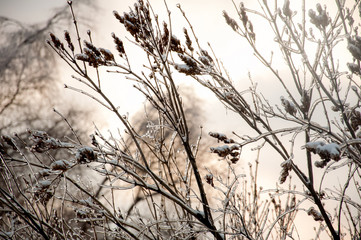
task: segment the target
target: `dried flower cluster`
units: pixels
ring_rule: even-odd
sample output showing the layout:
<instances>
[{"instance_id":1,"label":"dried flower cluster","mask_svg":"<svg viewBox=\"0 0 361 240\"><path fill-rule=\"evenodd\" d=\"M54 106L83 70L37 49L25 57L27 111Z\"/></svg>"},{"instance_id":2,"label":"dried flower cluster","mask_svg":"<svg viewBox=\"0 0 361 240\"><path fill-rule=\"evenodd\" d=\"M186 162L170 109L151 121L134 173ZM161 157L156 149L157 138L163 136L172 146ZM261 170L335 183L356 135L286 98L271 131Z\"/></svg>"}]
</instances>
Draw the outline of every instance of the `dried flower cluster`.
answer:
<instances>
[{"instance_id":1,"label":"dried flower cluster","mask_svg":"<svg viewBox=\"0 0 361 240\"><path fill-rule=\"evenodd\" d=\"M285 182L286 181L288 176L289 176L289 174L292 169L292 160L287 160L281 163L281 165L282 169L280 174L279 181L281 184Z\"/></svg>"},{"instance_id":2,"label":"dried flower cluster","mask_svg":"<svg viewBox=\"0 0 361 240\"><path fill-rule=\"evenodd\" d=\"M351 126L354 131L357 131L361 125L361 115L360 111L354 110L351 113L351 115L349 119L350 119Z\"/></svg>"},{"instance_id":3,"label":"dried flower cluster","mask_svg":"<svg viewBox=\"0 0 361 240\"><path fill-rule=\"evenodd\" d=\"M281 102L286 112L289 113L289 114L294 116L297 112L297 110L294 104L288 100L286 99L282 96L281 97Z\"/></svg>"},{"instance_id":4,"label":"dried flower cluster","mask_svg":"<svg viewBox=\"0 0 361 240\"><path fill-rule=\"evenodd\" d=\"M65 30L64 33L64 37L68 45L68 48L73 52L74 52L74 48L75 49L70 36L69 32Z\"/></svg>"},{"instance_id":5,"label":"dried flower cluster","mask_svg":"<svg viewBox=\"0 0 361 240\"><path fill-rule=\"evenodd\" d=\"M140 44L141 47L145 49L151 54L156 54L156 51L164 52L166 48L167 50L168 41L164 42L159 39L157 47L150 43L152 36L151 37L152 26L152 19L150 15L149 4L144 4L143 0L138 2L134 4L134 9L132 9L128 12L124 12L121 16L117 11L113 11L114 16L118 19L120 23L124 25L125 29L133 36L135 41Z\"/></svg>"},{"instance_id":6,"label":"dried flower cluster","mask_svg":"<svg viewBox=\"0 0 361 240\"><path fill-rule=\"evenodd\" d=\"M37 201L39 201L44 205L46 205L48 201L52 198L54 194L54 190L52 184L51 186L52 182L49 180L40 180L33 188L32 190L34 195L34 199Z\"/></svg>"},{"instance_id":7,"label":"dried flower cluster","mask_svg":"<svg viewBox=\"0 0 361 240\"><path fill-rule=\"evenodd\" d=\"M308 112L310 107L311 101L309 93L305 90L302 92L301 101L301 105L300 107L301 111L306 113Z\"/></svg>"},{"instance_id":8,"label":"dried flower cluster","mask_svg":"<svg viewBox=\"0 0 361 240\"><path fill-rule=\"evenodd\" d=\"M71 148L74 146L71 144L62 142L58 139L48 136L49 135L45 132L41 131L36 131L28 130L28 132L32 135L28 138L35 143L31 146L31 151L40 153L48 151L51 149L66 148Z\"/></svg>"},{"instance_id":9,"label":"dried flower cluster","mask_svg":"<svg viewBox=\"0 0 361 240\"><path fill-rule=\"evenodd\" d=\"M315 221L323 221L323 217L322 216L314 207L310 207L307 211L307 214L311 216L312 216Z\"/></svg>"},{"instance_id":10,"label":"dried flower cluster","mask_svg":"<svg viewBox=\"0 0 361 240\"><path fill-rule=\"evenodd\" d=\"M225 19L227 24L235 31L239 30L237 29L239 28L237 23L233 18L229 17L229 16L226 11L223 11L223 15Z\"/></svg>"},{"instance_id":11,"label":"dried flower cluster","mask_svg":"<svg viewBox=\"0 0 361 240\"><path fill-rule=\"evenodd\" d=\"M252 22L249 19L243 2L241 2L240 5L239 9L237 9L238 14L242 23L244 28L244 32L242 32L242 35L249 37L252 42L255 42L256 36L255 32L254 31ZM225 19L227 24L232 27L233 30L236 31L240 30L240 29L236 21L228 15L226 11L223 11L223 15Z\"/></svg>"},{"instance_id":12,"label":"dried flower cluster","mask_svg":"<svg viewBox=\"0 0 361 240\"><path fill-rule=\"evenodd\" d=\"M116 44L116 48L118 52L121 57L123 56L124 53L125 55L124 45L122 41L114 34L116 33L113 33L111 34L113 39L114 39L114 43Z\"/></svg>"},{"instance_id":13,"label":"dried flower cluster","mask_svg":"<svg viewBox=\"0 0 361 240\"><path fill-rule=\"evenodd\" d=\"M186 45L189 51L193 52L194 50L194 48L192 46L192 42L188 34L188 32L186 28L183 28L183 30L186 40Z\"/></svg>"},{"instance_id":14,"label":"dried flower cluster","mask_svg":"<svg viewBox=\"0 0 361 240\"><path fill-rule=\"evenodd\" d=\"M112 62L114 61L114 57L112 53L108 50L103 48L98 48L96 47L91 43L85 40L84 41L84 45L87 46L83 49L83 53L77 54L75 56L76 59L81 61L88 62L91 67L92 65L95 69L96 68L100 65L107 65L107 63Z\"/></svg>"},{"instance_id":15,"label":"dried flower cluster","mask_svg":"<svg viewBox=\"0 0 361 240\"><path fill-rule=\"evenodd\" d=\"M361 75L361 71L360 67L359 62L361 59L361 37L360 37L357 35L355 35L355 36L347 38L348 42L347 48L352 55L356 63L347 63L347 65L349 69L352 73L357 75Z\"/></svg>"},{"instance_id":16,"label":"dried flower cluster","mask_svg":"<svg viewBox=\"0 0 361 240\"><path fill-rule=\"evenodd\" d=\"M71 165L67 160L61 159L63 160L58 160L54 162L50 165L50 167L53 171L57 171L58 170L63 171L63 172L68 170L71 166Z\"/></svg>"},{"instance_id":17,"label":"dried flower cluster","mask_svg":"<svg viewBox=\"0 0 361 240\"><path fill-rule=\"evenodd\" d=\"M356 60L361 60L361 37L357 36L352 37L354 38L349 37L348 39L348 43L347 48L352 55Z\"/></svg>"},{"instance_id":18,"label":"dried flower cluster","mask_svg":"<svg viewBox=\"0 0 361 240\"><path fill-rule=\"evenodd\" d=\"M235 144L233 145L227 145L215 147L211 147L210 150L213 154L214 153L218 154L219 157L226 158L228 155L230 158L229 160L233 163L237 163L239 159L240 151L241 149L239 145Z\"/></svg>"},{"instance_id":19,"label":"dried flower cluster","mask_svg":"<svg viewBox=\"0 0 361 240\"><path fill-rule=\"evenodd\" d=\"M210 184L213 188L214 186L214 179L213 174L210 173L206 175L205 178L206 183Z\"/></svg>"},{"instance_id":20,"label":"dried flower cluster","mask_svg":"<svg viewBox=\"0 0 361 240\"><path fill-rule=\"evenodd\" d=\"M284 3L284 4L282 8L282 13L287 17L291 17L292 15L292 10L290 8L290 0L285 0Z\"/></svg>"},{"instance_id":21,"label":"dried flower cluster","mask_svg":"<svg viewBox=\"0 0 361 240\"><path fill-rule=\"evenodd\" d=\"M355 74L360 75L361 75L361 70L360 66L356 63L347 63L347 65L350 71ZM355 51L354 49L353 51Z\"/></svg>"},{"instance_id":22,"label":"dried flower cluster","mask_svg":"<svg viewBox=\"0 0 361 240\"><path fill-rule=\"evenodd\" d=\"M59 49L63 50L65 49L63 43L52 33L50 33L50 35L51 41L56 49ZM50 43L50 41L47 42Z\"/></svg>"},{"instance_id":23,"label":"dried flower cluster","mask_svg":"<svg viewBox=\"0 0 361 240\"><path fill-rule=\"evenodd\" d=\"M315 166L322 168L326 166L326 165L331 159L335 161L339 161L341 158L341 153L340 148L338 144L334 143L324 144L326 143L319 141L315 141L317 142L310 142L306 143L305 148L309 151L315 154L318 154L322 160L323 161L317 161L315 162Z\"/></svg>"},{"instance_id":24,"label":"dried flower cluster","mask_svg":"<svg viewBox=\"0 0 361 240\"><path fill-rule=\"evenodd\" d=\"M227 137L225 134L221 133L213 132L209 132L209 135L214 138L218 139L218 142L221 141L227 144L234 143L236 142L232 139Z\"/></svg>"},{"instance_id":25,"label":"dried flower cluster","mask_svg":"<svg viewBox=\"0 0 361 240\"><path fill-rule=\"evenodd\" d=\"M212 153L216 153L221 157L227 157L229 154L230 158L230 160L233 164L238 162L240 155L241 149L240 145L236 144L230 146L228 145L226 145L214 148L210 148L210 150ZM218 142L221 141L227 144L231 144L236 142L232 139L227 137L225 134L221 133L213 132L209 132L209 135L214 138L218 139Z\"/></svg>"},{"instance_id":26,"label":"dried flower cluster","mask_svg":"<svg viewBox=\"0 0 361 240\"><path fill-rule=\"evenodd\" d=\"M180 59L185 63L183 64L175 64L175 67L178 71L187 75L196 75L201 74L201 70L196 61L194 60L190 57L180 53L178 55Z\"/></svg>"},{"instance_id":27,"label":"dried flower cluster","mask_svg":"<svg viewBox=\"0 0 361 240\"><path fill-rule=\"evenodd\" d=\"M318 3L316 6L317 12L317 13L312 9L309 10L308 14L310 18L311 23L312 23L318 28L325 28L329 25L330 21L328 15L326 11L326 5L323 10L322 5Z\"/></svg>"},{"instance_id":28,"label":"dried flower cluster","mask_svg":"<svg viewBox=\"0 0 361 240\"><path fill-rule=\"evenodd\" d=\"M75 156L77 163L84 164L82 163L87 163L95 161L97 158L97 156L93 149L90 147L82 147L78 149Z\"/></svg>"}]
</instances>

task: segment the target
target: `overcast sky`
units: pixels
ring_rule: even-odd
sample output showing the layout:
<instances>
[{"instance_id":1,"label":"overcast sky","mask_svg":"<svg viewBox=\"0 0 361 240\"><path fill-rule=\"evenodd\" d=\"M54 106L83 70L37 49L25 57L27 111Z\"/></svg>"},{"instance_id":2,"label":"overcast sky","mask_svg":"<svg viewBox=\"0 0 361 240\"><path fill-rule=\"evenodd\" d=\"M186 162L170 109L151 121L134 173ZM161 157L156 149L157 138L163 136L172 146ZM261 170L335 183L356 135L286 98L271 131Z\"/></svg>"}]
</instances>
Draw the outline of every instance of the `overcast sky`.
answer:
<instances>
[{"instance_id":1,"label":"overcast sky","mask_svg":"<svg viewBox=\"0 0 361 240\"><path fill-rule=\"evenodd\" d=\"M36 23L45 20L51 16L52 8L62 6L67 2L64 0L5 0L0 0L0 15L5 16L16 19L23 22Z\"/></svg>"}]
</instances>

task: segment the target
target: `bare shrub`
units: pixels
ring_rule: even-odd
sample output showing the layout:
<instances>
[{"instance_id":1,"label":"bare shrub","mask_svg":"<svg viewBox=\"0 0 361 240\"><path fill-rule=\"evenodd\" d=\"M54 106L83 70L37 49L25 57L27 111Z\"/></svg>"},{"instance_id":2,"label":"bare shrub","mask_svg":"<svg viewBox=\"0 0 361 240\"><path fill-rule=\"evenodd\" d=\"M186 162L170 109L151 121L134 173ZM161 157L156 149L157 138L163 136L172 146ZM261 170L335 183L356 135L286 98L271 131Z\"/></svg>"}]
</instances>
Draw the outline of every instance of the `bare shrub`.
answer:
<instances>
[{"instance_id":1,"label":"bare shrub","mask_svg":"<svg viewBox=\"0 0 361 240\"><path fill-rule=\"evenodd\" d=\"M139 72L131 66L122 40L113 33L116 52L98 47L88 30L87 40L74 42L66 33L64 38L51 33L47 44L78 74L73 79L83 84L84 88L65 87L88 96L115 114L124 126L125 133L117 137L111 134L108 138L97 129L91 139L91 146L74 141L60 141L43 132L31 131L32 146L27 146L35 156L41 155L49 157L51 164L29 161L26 152L10 137L5 138L6 143L19 153L19 159L1 154L2 167L8 186L1 189L0 202L7 215L2 218L3 236L16 238L36 234L46 239L55 238L81 239L86 238L142 239L297 239L302 239L301 231L309 231L295 223L301 211L318 226L314 238L358 239L360 235L360 140L358 134L360 123L359 109L360 90L354 77L360 73L361 46L353 18L358 2L350 8L336 0L337 12L331 17L325 6L317 5L307 12L305 5L299 14L292 7L292 2L287 0L280 4L262 1L260 11L248 9L243 3L234 6L239 20L224 12L225 21L253 50L255 55L273 75L282 89L283 95L278 104L273 105L252 80L250 88L243 92L237 89L211 48L201 46L193 28L179 4L178 8L188 24L184 31L184 43L172 33L170 13L167 22L161 23L148 2L138 0L129 11L122 14L114 11L114 16L126 30L134 43L144 51L145 59ZM215 142L210 149L214 157L222 158L228 172L224 175L215 174L215 169L206 169L206 162L202 161L201 136L193 138L195 129L190 127L191 117L187 116L176 78L180 74L188 76L213 92L226 107L238 114L253 131L252 135L236 134L231 137L216 131L209 133ZM116 106L102 89L102 77L98 69L108 67L109 71L134 82L134 86L145 96L154 110L149 131L139 130ZM278 69L258 48L258 30L252 20L258 16L270 26L274 34L274 39L285 61L289 76L287 80ZM261 151L275 151L281 159L279 183L289 185L272 189L264 189L258 185L258 169ZM250 172L248 180L235 169L244 148L251 147L258 144L254 150L258 156L254 164L250 164ZM341 39L346 39L354 63L347 64L351 72L344 72L334 53ZM141 198L143 203L129 212L128 201L133 188L137 188L135 203ZM326 179L337 173L342 173L344 178L339 186L328 186ZM31 175L17 176L12 173L17 164L26 165L31 171ZM69 173L77 168L87 169L93 174L88 178L77 178ZM69 151L72 157L68 159L53 158L49 151ZM23 180L26 187L21 189L21 204L13 192ZM306 48L306 44L317 45L315 52ZM64 212L72 210L74 214L65 218ZM102 184L97 185L97 176L103 176ZM78 40L80 35L74 20ZM293 181L301 186L295 189ZM210 195L217 200L210 202Z\"/></svg>"}]
</instances>

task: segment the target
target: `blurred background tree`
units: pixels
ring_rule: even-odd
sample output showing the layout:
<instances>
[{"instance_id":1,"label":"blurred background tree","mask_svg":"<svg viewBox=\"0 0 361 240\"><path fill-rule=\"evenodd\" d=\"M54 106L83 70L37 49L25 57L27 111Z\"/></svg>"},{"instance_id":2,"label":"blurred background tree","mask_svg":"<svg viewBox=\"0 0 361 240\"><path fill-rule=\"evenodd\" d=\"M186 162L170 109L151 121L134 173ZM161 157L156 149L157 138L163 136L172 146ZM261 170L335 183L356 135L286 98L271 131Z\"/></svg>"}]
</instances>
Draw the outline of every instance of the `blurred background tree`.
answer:
<instances>
[{"instance_id":1,"label":"blurred background tree","mask_svg":"<svg viewBox=\"0 0 361 240\"><path fill-rule=\"evenodd\" d=\"M21 136L27 128L43 130L54 136L68 136L72 133L69 128L59 115L55 114L52 109L57 103L69 101L61 90L61 83L58 70L55 66L55 53L49 49L46 43L48 36L48 32L66 28L70 24L72 19L69 10L65 6L54 10L55 13L46 21L31 25L17 20L6 17L0 17L0 32L1 36L0 43L0 135L8 135L16 132ZM62 113L72 125L76 133L81 137L89 125L84 124L81 120L88 114L84 109L76 109L70 104L66 104L68 109L62 109ZM95 6L93 2L87 0L75 1L82 8L88 8L95 12Z\"/></svg>"},{"instance_id":2,"label":"blurred background tree","mask_svg":"<svg viewBox=\"0 0 361 240\"><path fill-rule=\"evenodd\" d=\"M5 159L0 160L5 161L19 157L19 153L11 143L12 139L19 138L23 144L27 144L27 129L40 130L60 139L73 138L80 142L86 137L86 132L90 129L91 123L83 121L89 114L88 110L81 109L70 104L70 100L63 94L58 70L54 52L46 45L46 40L50 31L68 28L73 19L66 3L64 7L54 9L54 14L46 20L32 25L7 17L0 17L0 116L0 149ZM0 168L1 175L0 188L4 190L8 189L9 182L4 171L6 167L3 161ZM79 8L94 10L96 6L91 1L82 0L76 2ZM12 169L16 177L20 179L29 172L29 168L23 167ZM51 153L54 158L59 157L66 158L70 154L65 151L55 151ZM52 108L61 102L66 103L61 110L57 115ZM49 158L41 158L44 164L49 163ZM39 158L39 156L29 155L29 158ZM25 181L17 181L22 185ZM18 197L21 192L15 192ZM18 202L22 202L20 197Z\"/></svg>"}]
</instances>

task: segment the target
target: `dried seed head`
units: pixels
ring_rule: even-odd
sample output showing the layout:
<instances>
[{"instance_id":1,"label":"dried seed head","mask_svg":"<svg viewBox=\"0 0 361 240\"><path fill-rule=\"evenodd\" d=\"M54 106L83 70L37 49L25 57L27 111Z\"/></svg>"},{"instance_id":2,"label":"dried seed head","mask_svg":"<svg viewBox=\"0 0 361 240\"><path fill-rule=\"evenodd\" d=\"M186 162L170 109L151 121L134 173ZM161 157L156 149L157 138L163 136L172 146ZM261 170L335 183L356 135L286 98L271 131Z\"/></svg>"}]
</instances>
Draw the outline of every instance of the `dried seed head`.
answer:
<instances>
[{"instance_id":1,"label":"dried seed head","mask_svg":"<svg viewBox=\"0 0 361 240\"><path fill-rule=\"evenodd\" d=\"M351 114L350 120L352 129L355 131L359 129L359 126L361 126L361 113L359 111L355 110L353 110Z\"/></svg>"},{"instance_id":2,"label":"dried seed head","mask_svg":"<svg viewBox=\"0 0 361 240\"><path fill-rule=\"evenodd\" d=\"M339 145L335 143L330 143L323 146L320 146L316 149L317 153L321 158L326 160L331 159L336 161L340 160L340 154L341 154Z\"/></svg>"},{"instance_id":3,"label":"dried seed head","mask_svg":"<svg viewBox=\"0 0 361 240\"><path fill-rule=\"evenodd\" d=\"M88 163L96 160L97 159L97 155L96 154L93 150L92 148L88 147L82 147L77 150L75 158L76 158L77 162L81 164L86 163Z\"/></svg>"},{"instance_id":4,"label":"dried seed head","mask_svg":"<svg viewBox=\"0 0 361 240\"><path fill-rule=\"evenodd\" d=\"M314 165L316 166L314 167L320 168L324 168L330 160L329 159L325 160L327 159L319 161L315 161Z\"/></svg>"},{"instance_id":5,"label":"dried seed head","mask_svg":"<svg viewBox=\"0 0 361 240\"><path fill-rule=\"evenodd\" d=\"M55 48L59 49L60 48L62 44L60 40L52 33L50 33L51 40Z\"/></svg>"},{"instance_id":6,"label":"dried seed head","mask_svg":"<svg viewBox=\"0 0 361 240\"><path fill-rule=\"evenodd\" d=\"M340 110L339 106L332 105L331 108L332 111L337 112Z\"/></svg>"},{"instance_id":7,"label":"dried seed head","mask_svg":"<svg viewBox=\"0 0 361 240\"><path fill-rule=\"evenodd\" d=\"M349 40L347 47L347 48L355 59L360 60L361 60L361 50L354 42L350 41Z\"/></svg>"},{"instance_id":8,"label":"dried seed head","mask_svg":"<svg viewBox=\"0 0 361 240\"><path fill-rule=\"evenodd\" d=\"M71 40L71 38L69 32L65 30L64 33L64 37L68 45L68 47L73 53L74 49L74 46Z\"/></svg>"},{"instance_id":9,"label":"dried seed head","mask_svg":"<svg viewBox=\"0 0 361 240\"><path fill-rule=\"evenodd\" d=\"M169 36L169 32L168 27L166 22L163 22L163 30L162 41L163 47L167 47Z\"/></svg>"},{"instance_id":10,"label":"dried seed head","mask_svg":"<svg viewBox=\"0 0 361 240\"><path fill-rule=\"evenodd\" d=\"M83 50L83 54L87 56L86 57L85 59L82 54L77 54L76 57L79 60L87 61L89 64L89 65L94 67L95 68L99 66L100 64L104 64L106 63L99 58L101 57L96 56L94 52L88 48L84 48Z\"/></svg>"},{"instance_id":11,"label":"dried seed head","mask_svg":"<svg viewBox=\"0 0 361 240\"><path fill-rule=\"evenodd\" d=\"M210 136L218 139L218 141L223 141L227 139L227 136L225 134L221 133L209 132L209 134Z\"/></svg>"},{"instance_id":12,"label":"dried seed head","mask_svg":"<svg viewBox=\"0 0 361 240\"><path fill-rule=\"evenodd\" d=\"M188 49L192 52L194 51L194 48L192 46L192 42L189 36L186 28L183 29L186 40L186 45Z\"/></svg>"},{"instance_id":13,"label":"dried seed head","mask_svg":"<svg viewBox=\"0 0 361 240\"><path fill-rule=\"evenodd\" d=\"M223 142L227 144L235 143L236 142L232 139L228 138L223 141Z\"/></svg>"},{"instance_id":14,"label":"dried seed head","mask_svg":"<svg viewBox=\"0 0 361 240\"><path fill-rule=\"evenodd\" d=\"M292 168L292 160L288 159L290 160L286 160L282 162L280 166L284 169L288 170L289 172Z\"/></svg>"},{"instance_id":15,"label":"dried seed head","mask_svg":"<svg viewBox=\"0 0 361 240\"><path fill-rule=\"evenodd\" d=\"M317 3L316 7L318 14L313 10L311 8L308 13L311 23L313 23L317 28L321 28L321 27L325 28L330 22L330 20L327 14L326 10L326 6L324 10L323 10L321 5Z\"/></svg>"},{"instance_id":16,"label":"dried seed head","mask_svg":"<svg viewBox=\"0 0 361 240\"><path fill-rule=\"evenodd\" d=\"M281 102L284 107L285 111L290 114L294 116L296 115L297 111L297 110L293 103L292 103L286 99L282 96L281 97Z\"/></svg>"},{"instance_id":17,"label":"dried seed head","mask_svg":"<svg viewBox=\"0 0 361 240\"><path fill-rule=\"evenodd\" d=\"M289 175L289 173L292 169L292 160L290 159L288 160L287 160L281 163L282 170L281 171L279 179L280 184L283 184L286 180Z\"/></svg>"},{"instance_id":18,"label":"dried seed head","mask_svg":"<svg viewBox=\"0 0 361 240\"><path fill-rule=\"evenodd\" d=\"M256 36L253 30L253 25L249 20L247 23L247 29L246 27L247 32L253 41L255 41L255 38Z\"/></svg>"},{"instance_id":19,"label":"dried seed head","mask_svg":"<svg viewBox=\"0 0 361 240\"><path fill-rule=\"evenodd\" d=\"M211 56L209 55L207 51L202 49L200 52L201 52L201 57L200 55L199 59L204 65L208 66L212 66L213 64L213 60Z\"/></svg>"},{"instance_id":20,"label":"dried seed head","mask_svg":"<svg viewBox=\"0 0 361 240\"><path fill-rule=\"evenodd\" d=\"M291 17L292 16L292 12L290 8L290 0L285 0L284 3L282 10L284 15L287 17Z\"/></svg>"},{"instance_id":21,"label":"dried seed head","mask_svg":"<svg viewBox=\"0 0 361 240\"><path fill-rule=\"evenodd\" d=\"M122 57L125 52L123 42L113 33L112 32L112 36L114 40L115 45L116 43L116 48L120 56Z\"/></svg>"},{"instance_id":22,"label":"dried seed head","mask_svg":"<svg viewBox=\"0 0 361 240\"><path fill-rule=\"evenodd\" d=\"M212 186L213 187L214 187L213 176L213 174L209 173L211 174L207 174L205 177L206 182Z\"/></svg>"},{"instance_id":23,"label":"dried seed head","mask_svg":"<svg viewBox=\"0 0 361 240\"><path fill-rule=\"evenodd\" d=\"M64 142L62 142L58 139L51 137L45 132L43 131L29 130L27 131L31 134L29 138L29 139L35 143L31 146L30 151L35 152L42 153L48 151L52 149L67 148L72 147L72 145Z\"/></svg>"},{"instance_id":24,"label":"dried seed head","mask_svg":"<svg viewBox=\"0 0 361 240\"><path fill-rule=\"evenodd\" d=\"M68 170L71 166L71 164L66 160L58 160L54 162L50 165L50 168L55 171L58 170L63 171L63 172Z\"/></svg>"},{"instance_id":25,"label":"dried seed head","mask_svg":"<svg viewBox=\"0 0 361 240\"><path fill-rule=\"evenodd\" d=\"M101 54L98 48L97 48L91 43L86 40L84 40L84 42L85 46L89 49L98 57L102 56L101 55Z\"/></svg>"},{"instance_id":26,"label":"dried seed head","mask_svg":"<svg viewBox=\"0 0 361 240\"><path fill-rule=\"evenodd\" d=\"M64 32L64 37L67 42L70 42L71 40L69 32L66 30Z\"/></svg>"},{"instance_id":27,"label":"dried seed head","mask_svg":"<svg viewBox=\"0 0 361 240\"><path fill-rule=\"evenodd\" d=\"M34 197L35 199L40 201L41 203L45 205L50 199L53 195L54 193L52 189L50 187L52 182L49 180L40 180L33 188Z\"/></svg>"},{"instance_id":28,"label":"dried seed head","mask_svg":"<svg viewBox=\"0 0 361 240\"><path fill-rule=\"evenodd\" d=\"M99 48L99 50L103 56L106 61L114 61L114 55L108 50L103 48Z\"/></svg>"},{"instance_id":29,"label":"dried seed head","mask_svg":"<svg viewBox=\"0 0 361 240\"><path fill-rule=\"evenodd\" d=\"M237 29L239 28L237 23L233 18L229 17L229 16L226 11L223 11L223 15L225 19L227 24L235 31L239 30Z\"/></svg>"},{"instance_id":30,"label":"dried seed head","mask_svg":"<svg viewBox=\"0 0 361 240\"><path fill-rule=\"evenodd\" d=\"M308 111L310 107L311 101L310 96L306 90L303 90L301 100L301 105L302 103L301 107L300 107L303 112L308 112Z\"/></svg>"},{"instance_id":31,"label":"dried seed head","mask_svg":"<svg viewBox=\"0 0 361 240\"><path fill-rule=\"evenodd\" d=\"M175 67L179 72L184 73L187 75L197 75L201 73L201 69L198 66L197 62L190 57L180 53L178 53L178 55L185 64L175 64Z\"/></svg>"},{"instance_id":32,"label":"dried seed head","mask_svg":"<svg viewBox=\"0 0 361 240\"><path fill-rule=\"evenodd\" d=\"M234 157L230 159L230 160L232 164L236 164L239 160L239 158L238 157Z\"/></svg>"},{"instance_id":33,"label":"dried seed head","mask_svg":"<svg viewBox=\"0 0 361 240\"><path fill-rule=\"evenodd\" d=\"M315 211L314 207L310 207L307 211L308 215L312 216L315 221L323 221L323 217L322 217L321 213L319 213L316 209Z\"/></svg>"},{"instance_id":34,"label":"dried seed head","mask_svg":"<svg viewBox=\"0 0 361 240\"><path fill-rule=\"evenodd\" d=\"M359 65L355 63L347 63L347 65L350 71L354 74L361 75L361 70Z\"/></svg>"},{"instance_id":35,"label":"dried seed head","mask_svg":"<svg viewBox=\"0 0 361 240\"><path fill-rule=\"evenodd\" d=\"M124 23L124 25L126 29L133 37L137 37L136 34L140 31L140 30L137 24L135 24L128 20L125 20ZM138 38L136 38L136 41L139 41Z\"/></svg>"},{"instance_id":36,"label":"dried seed head","mask_svg":"<svg viewBox=\"0 0 361 240\"><path fill-rule=\"evenodd\" d=\"M360 49L361 45L361 37L357 35L353 37L355 38L355 43Z\"/></svg>"},{"instance_id":37,"label":"dried seed head","mask_svg":"<svg viewBox=\"0 0 361 240\"><path fill-rule=\"evenodd\" d=\"M326 145L325 144L324 142L320 141L317 141L313 142L307 142L305 146L306 150L307 150L315 154L317 153L316 151L317 147L322 146Z\"/></svg>"},{"instance_id":38,"label":"dried seed head","mask_svg":"<svg viewBox=\"0 0 361 240\"><path fill-rule=\"evenodd\" d=\"M113 16L114 15L116 19L118 19L120 23L124 24L124 17L119 15L119 13L118 12L114 10L113 12Z\"/></svg>"},{"instance_id":39,"label":"dried seed head","mask_svg":"<svg viewBox=\"0 0 361 240\"><path fill-rule=\"evenodd\" d=\"M289 176L289 170L285 169L287 168L282 168L279 179L280 184L282 184L286 181L288 176Z\"/></svg>"},{"instance_id":40,"label":"dried seed head","mask_svg":"<svg viewBox=\"0 0 361 240\"><path fill-rule=\"evenodd\" d=\"M222 141L227 144L234 143L236 142L233 139L227 138L228 137L224 134L223 133L209 132L209 134L210 136L218 139L218 143L220 141Z\"/></svg>"},{"instance_id":41,"label":"dried seed head","mask_svg":"<svg viewBox=\"0 0 361 240\"><path fill-rule=\"evenodd\" d=\"M181 47L180 40L174 35L171 36L170 46L170 50L178 53L182 53L184 52L182 48Z\"/></svg>"},{"instance_id":42,"label":"dried seed head","mask_svg":"<svg viewBox=\"0 0 361 240\"><path fill-rule=\"evenodd\" d=\"M89 58L88 55L84 54L76 54L75 57L75 59L82 61L89 62Z\"/></svg>"},{"instance_id":43,"label":"dried seed head","mask_svg":"<svg viewBox=\"0 0 361 240\"><path fill-rule=\"evenodd\" d=\"M244 26L245 28L246 26L248 21L248 17L245 10L244 4L242 1L240 4L240 18Z\"/></svg>"},{"instance_id":44,"label":"dried seed head","mask_svg":"<svg viewBox=\"0 0 361 240\"><path fill-rule=\"evenodd\" d=\"M319 141L315 141L317 142L307 142L305 146L306 149L311 152L320 156L320 158L327 161L326 163L331 159L335 161L339 161L341 158L341 152L340 147L338 144L334 143L324 144L326 143ZM322 163L318 163L319 166Z\"/></svg>"},{"instance_id":45,"label":"dried seed head","mask_svg":"<svg viewBox=\"0 0 361 240\"><path fill-rule=\"evenodd\" d=\"M308 12L308 14L311 19L315 19L316 18L316 14L314 10L312 9L311 8Z\"/></svg>"},{"instance_id":46,"label":"dried seed head","mask_svg":"<svg viewBox=\"0 0 361 240\"><path fill-rule=\"evenodd\" d=\"M213 153L217 153L219 157L225 157L232 154L232 152L237 151L238 151L242 148L237 144L233 145L230 145L232 146L227 145L216 147L211 147L210 150Z\"/></svg>"},{"instance_id":47,"label":"dried seed head","mask_svg":"<svg viewBox=\"0 0 361 240\"><path fill-rule=\"evenodd\" d=\"M239 156L241 154L238 152L231 152L230 155L231 156L235 158Z\"/></svg>"}]
</instances>

